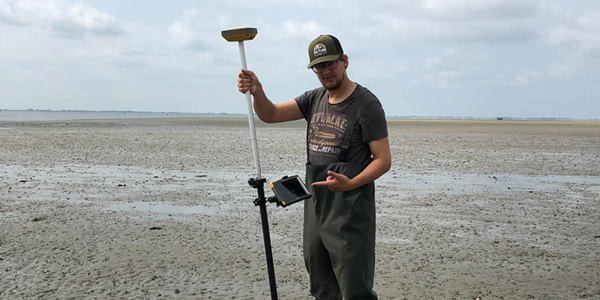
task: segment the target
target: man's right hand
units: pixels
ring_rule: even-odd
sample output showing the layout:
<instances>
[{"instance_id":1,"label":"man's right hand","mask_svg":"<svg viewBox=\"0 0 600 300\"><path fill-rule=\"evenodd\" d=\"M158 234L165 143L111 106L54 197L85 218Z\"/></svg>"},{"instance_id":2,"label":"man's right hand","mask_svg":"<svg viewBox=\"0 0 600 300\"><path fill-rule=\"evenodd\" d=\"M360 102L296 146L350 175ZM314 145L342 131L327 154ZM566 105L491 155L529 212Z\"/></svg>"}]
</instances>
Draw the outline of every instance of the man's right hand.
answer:
<instances>
[{"instance_id":1,"label":"man's right hand","mask_svg":"<svg viewBox=\"0 0 600 300\"><path fill-rule=\"evenodd\" d=\"M275 105L268 99L264 91L260 82L254 72L247 70L241 70L238 76L238 90L242 93L248 92L249 90L253 97L253 108L259 118L266 123L274 123L300 119L304 117L303 116L295 100L293 99L282 102Z\"/></svg>"},{"instance_id":2,"label":"man's right hand","mask_svg":"<svg viewBox=\"0 0 600 300\"><path fill-rule=\"evenodd\" d=\"M238 76L238 90L242 93L246 93L248 90L253 96L258 91L262 89L262 86L256 75L251 71L242 69Z\"/></svg>"}]
</instances>

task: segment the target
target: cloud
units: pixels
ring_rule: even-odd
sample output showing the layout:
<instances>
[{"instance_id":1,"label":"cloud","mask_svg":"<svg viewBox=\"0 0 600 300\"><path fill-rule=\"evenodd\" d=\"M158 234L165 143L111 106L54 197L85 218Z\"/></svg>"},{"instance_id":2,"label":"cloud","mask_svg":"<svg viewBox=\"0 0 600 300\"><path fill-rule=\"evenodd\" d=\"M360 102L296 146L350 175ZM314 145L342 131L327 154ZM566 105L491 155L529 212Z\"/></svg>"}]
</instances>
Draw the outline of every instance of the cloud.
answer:
<instances>
[{"instance_id":1,"label":"cloud","mask_svg":"<svg viewBox=\"0 0 600 300\"><path fill-rule=\"evenodd\" d=\"M281 25L281 29L283 32L283 34L279 36L290 39L294 38L313 39L319 35L327 32L328 30L321 26L315 21L299 22L291 20L286 20Z\"/></svg>"},{"instance_id":2,"label":"cloud","mask_svg":"<svg viewBox=\"0 0 600 300\"><path fill-rule=\"evenodd\" d=\"M112 35L118 35L124 33L124 32L119 26L116 18L107 13L101 12L91 7L78 4L68 6L66 14L61 17L54 23L53 28L58 31L82 33L90 33L101 36Z\"/></svg>"},{"instance_id":3,"label":"cloud","mask_svg":"<svg viewBox=\"0 0 600 300\"><path fill-rule=\"evenodd\" d=\"M177 48L184 48L198 52L206 52L212 50L214 44L223 44L223 38L217 33L226 28L230 18L228 14L223 14L211 16L211 10L207 8L207 11L188 10L184 12L181 19L173 21L172 25L168 29L171 43Z\"/></svg>"},{"instance_id":4,"label":"cloud","mask_svg":"<svg viewBox=\"0 0 600 300\"><path fill-rule=\"evenodd\" d=\"M357 31L363 36L374 37L381 39L405 42L423 41L441 43L491 43L511 41L534 40L538 34L534 18L538 8L537 2L530 0L481 0L477 1L457 0L453 1L435 0L416 0L409 2L403 2L396 4L387 3L388 7L384 10L379 9L362 15L368 15L367 25Z\"/></svg>"},{"instance_id":5,"label":"cloud","mask_svg":"<svg viewBox=\"0 0 600 300\"><path fill-rule=\"evenodd\" d=\"M24 25L24 23L18 16L16 12L16 9L11 1L5 0L0 0L0 22L11 25Z\"/></svg>"},{"instance_id":6,"label":"cloud","mask_svg":"<svg viewBox=\"0 0 600 300\"><path fill-rule=\"evenodd\" d=\"M401 40L423 41L445 43L470 43L474 42L481 43L490 43L506 41L514 41L531 40L535 38L537 34L533 28L522 21L516 21L510 22L494 20L429 20L425 19L417 20L405 19L389 15L381 19L386 19L386 23L390 25L389 29L391 36L397 36ZM386 26L383 23L381 27Z\"/></svg>"},{"instance_id":7,"label":"cloud","mask_svg":"<svg viewBox=\"0 0 600 300\"><path fill-rule=\"evenodd\" d=\"M428 69L433 68L433 67L442 63L442 59L438 56L437 55L435 56L430 58L425 61L424 66L424 67Z\"/></svg>"},{"instance_id":8,"label":"cloud","mask_svg":"<svg viewBox=\"0 0 600 300\"><path fill-rule=\"evenodd\" d=\"M568 77L572 76L575 72L575 71L574 67L562 64L555 64L551 65L548 72L549 76L556 79L561 78Z\"/></svg>"},{"instance_id":9,"label":"cloud","mask_svg":"<svg viewBox=\"0 0 600 300\"><path fill-rule=\"evenodd\" d=\"M517 75L515 80L514 85L519 86L526 86L531 85L531 81L527 76L521 75Z\"/></svg>"},{"instance_id":10,"label":"cloud","mask_svg":"<svg viewBox=\"0 0 600 300\"><path fill-rule=\"evenodd\" d=\"M449 47L445 49L443 53L444 56L451 56L456 54L456 50L452 48Z\"/></svg>"},{"instance_id":11,"label":"cloud","mask_svg":"<svg viewBox=\"0 0 600 300\"><path fill-rule=\"evenodd\" d=\"M227 42L222 38L220 33L223 29L240 26L252 26L258 28L259 33L257 38L260 42L246 43L246 52L254 51L267 54L258 58L267 68L284 68L288 67L304 71L307 61L305 49L311 40L322 33L334 33L329 28L322 26L319 22L311 20L304 20L300 21L293 19L274 20L270 19L259 19L249 20L238 16L241 15L251 15L238 6L246 4L241 3L237 6L233 6L232 10L222 13L219 5L211 5L203 6L202 10L187 10L178 18L174 20L168 28L168 42L170 47L176 50L188 50L201 54L211 54L217 63L237 66L237 62L231 58L233 53L237 52L238 46ZM275 51L288 54L289 59L276 62L270 56ZM254 58L248 67L252 68L257 61Z\"/></svg>"},{"instance_id":12,"label":"cloud","mask_svg":"<svg viewBox=\"0 0 600 300\"><path fill-rule=\"evenodd\" d=\"M5 23L10 23L22 25L34 25L58 34L62 37L67 38L81 38L86 34L90 34L98 36L104 36L119 35L124 33L117 21L114 17L107 13L99 11L90 6L79 4L66 4L62 2L54 1L10 1L4 0L0 2L0 20L4 20Z\"/></svg>"},{"instance_id":13,"label":"cloud","mask_svg":"<svg viewBox=\"0 0 600 300\"><path fill-rule=\"evenodd\" d=\"M377 69L372 68L369 68L361 70L360 76L364 79L384 79L393 78L395 75L395 73L391 72L384 71Z\"/></svg>"},{"instance_id":14,"label":"cloud","mask_svg":"<svg viewBox=\"0 0 600 300\"><path fill-rule=\"evenodd\" d=\"M564 18L562 24L551 29L547 35L547 39L550 44L566 46L573 50L576 50L586 52L600 52L600 11L596 11L594 12L589 12L583 15L575 17L568 15Z\"/></svg>"},{"instance_id":15,"label":"cloud","mask_svg":"<svg viewBox=\"0 0 600 300\"><path fill-rule=\"evenodd\" d=\"M594 12L587 13L587 14L576 19L575 22L580 29L590 32L597 32L600 28L600 11L596 11Z\"/></svg>"},{"instance_id":16,"label":"cloud","mask_svg":"<svg viewBox=\"0 0 600 300\"><path fill-rule=\"evenodd\" d=\"M531 0L480 0L476 1L470 0L455 0L451 1L443 0L424 0L420 1L421 7L427 16L442 19L457 19L461 20L488 19L497 19L502 20L529 17L536 11L536 2Z\"/></svg>"},{"instance_id":17,"label":"cloud","mask_svg":"<svg viewBox=\"0 0 600 300\"><path fill-rule=\"evenodd\" d=\"M523 74L531 78L537 78L541 76L542 74L543 73L531 70L525 69L524 71L523 69Z\"/></svg>"},{"instance_id":18,"label":"cloud","mask_svg":"<svg viewBox=\"0 0 600 300\"><path fill-rule=\"evenodd\" d=\"M442 64L444 60L440 55L436 55L434 56L429 58L425 60L424 67L427 69L431 69ZM455 55L456 54L456 50L452 49L454 48L446 47L442 53L442 56L446 57Z\"/></svg>"},{"instance_id":19,"label":"cloud","mask_svg":"<svg viewBox=\"0 0 600 300\"><path fill-rule=\"evenodd\" d=\"M450 89L459 88L461 87L459 84L452 82L457 80L456 79L460 74L459 72L455 71L442 70L438 72L438 76L437 77L438 79L437 83L439 88L444 89Z\"/></svg>"},{"instance_id":20,"label":"cloud","mask_svg":"<svg viewBox=\"0 0 600 300\"><path fill-rule=\"evenodd\" d=\"M438 73L438 78L443 79L450 79L455 78L458 74L458 72L456 71L451 71L443 70Z\"/></svg>"},{"instance_id":21,"label":"cloud","mask_svg":"<svg viewBox=\"0 0 600 300\"><path fill-rule=\"evenodd\" d=\"M187 48L201 51L208 49L208 44L202 41L198 32L191 28L189 24L182 21L174 21L172 25L167 29L170 35L175 46L182 48Z\"/></svg>"},{"instance_id":22,"label":"cloud","mask_svg":"<svg viewBox=\"0 0 600 300\"><path fill-rule=\"evenodd\" d=\"M518 86L528 86L533 84L535 80L541 77L543 73L527 69L523 69L517 76L516 74L514 81L509 85Z\"/></svg>"}]
</instances>

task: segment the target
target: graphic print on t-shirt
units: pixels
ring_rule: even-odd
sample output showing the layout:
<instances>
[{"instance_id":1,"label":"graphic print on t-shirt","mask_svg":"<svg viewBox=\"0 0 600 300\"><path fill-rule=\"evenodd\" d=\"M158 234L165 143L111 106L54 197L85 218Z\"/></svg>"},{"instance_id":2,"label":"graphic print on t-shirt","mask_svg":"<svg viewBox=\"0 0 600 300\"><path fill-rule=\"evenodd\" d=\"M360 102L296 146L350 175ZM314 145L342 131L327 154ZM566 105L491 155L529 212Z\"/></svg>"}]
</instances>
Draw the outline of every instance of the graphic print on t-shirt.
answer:
<instances>
[{"instance_id":1,"label":"graphic print on t-shirt","mask_svg":"<svg viewBox=\"0 0 600 300\"><path fill-rule=\"evenodd\" d=\"M318 155L337 157L340 152L340 145L343 139L347 124L347 120L345 116L326 112L315 112L310 121L308 136L308 146L310 151Z\"/></svg>"}]
</instances>

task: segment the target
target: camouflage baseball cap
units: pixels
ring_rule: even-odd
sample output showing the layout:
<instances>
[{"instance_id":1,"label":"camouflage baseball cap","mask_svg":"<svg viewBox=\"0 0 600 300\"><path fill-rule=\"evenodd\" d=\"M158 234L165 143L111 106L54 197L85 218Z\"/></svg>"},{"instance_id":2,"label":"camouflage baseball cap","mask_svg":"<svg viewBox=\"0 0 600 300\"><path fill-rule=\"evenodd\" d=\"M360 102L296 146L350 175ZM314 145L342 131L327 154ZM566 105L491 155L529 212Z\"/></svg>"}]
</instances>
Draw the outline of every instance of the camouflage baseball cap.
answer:
<instances>
[{"instance_id":1,"label":"camouflage baseball cap","mask_svg":"<svg viewBox=\"0 0 600 300\"><path fill-rule=\"evenodd\" d=\"M343 54L343 50L341 45L338 39L331 35L321 35L313 40L310 44L308 48L308 52L310 61L307 68L310 68L315 65L324 62L337 60Z\"/></svg>"}]
</instances>

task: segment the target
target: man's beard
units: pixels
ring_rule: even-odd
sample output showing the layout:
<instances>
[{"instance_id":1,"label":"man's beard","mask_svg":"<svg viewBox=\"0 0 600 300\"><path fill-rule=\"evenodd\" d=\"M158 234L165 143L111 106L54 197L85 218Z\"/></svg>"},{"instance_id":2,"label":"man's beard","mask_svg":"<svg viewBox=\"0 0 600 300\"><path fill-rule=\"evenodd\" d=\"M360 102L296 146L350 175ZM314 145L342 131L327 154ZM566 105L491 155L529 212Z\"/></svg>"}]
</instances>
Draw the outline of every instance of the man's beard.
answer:
<instances>
[{"instance_id":1,"label":"man's beard","mask_svg":"<svg viewBox=\"0 0 600 300\"><path fill-rule=\"evenodd\" d=\"M342 84L345 79L345 74L342 74L342 78L336 82L333 86L325 86L325 84L322 84L325 89L328 90L336 90L341 87Z\"/></svg>"}]
</instances>

